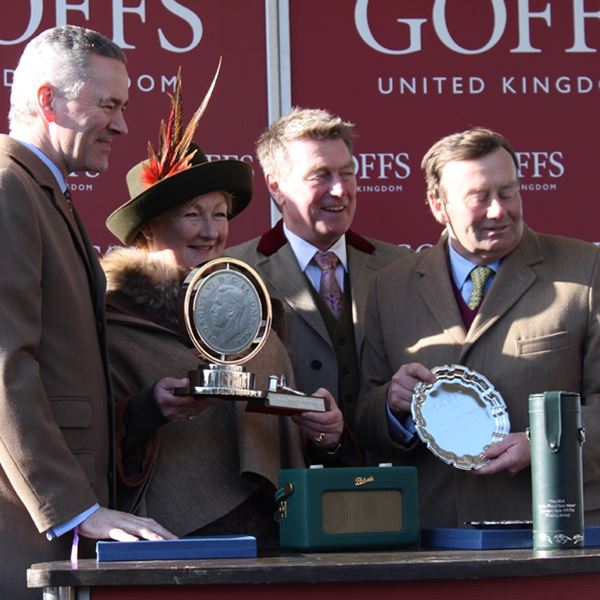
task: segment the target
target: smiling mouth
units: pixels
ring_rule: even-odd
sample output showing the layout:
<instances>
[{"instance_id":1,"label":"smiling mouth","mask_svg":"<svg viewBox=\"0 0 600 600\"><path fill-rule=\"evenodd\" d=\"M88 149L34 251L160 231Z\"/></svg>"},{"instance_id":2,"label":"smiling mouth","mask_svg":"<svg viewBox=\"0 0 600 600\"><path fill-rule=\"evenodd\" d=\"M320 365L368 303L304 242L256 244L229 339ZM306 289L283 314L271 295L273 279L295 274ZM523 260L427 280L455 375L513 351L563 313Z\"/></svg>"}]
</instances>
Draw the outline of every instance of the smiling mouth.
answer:
<instances>
[{"instance_id":1,"label":"smiling mouth","mask_svg":"<svg viewBox=\"0 0 600 600\"><path fill-rule=\"evenodd\" d=\"M342 206L325 206L321 209L327 212L332 212L336 213L341 212L345 210L346 206Z\"/></svg>"},{"instance_id":2,"label":"smiling mouth","mask_svg":"<svg viewBox=\"0 0 600 600\"><path fill-rule=\"evenodd\" d=\"M484 227L483 230L487 232L492 234L497 233L502 233L508 230L509 228L509 224L505 224L505 225L489 227Z\"/></svg>"},{"instance_id":3,"label":"smiling mouth","mask_svg":"<svg viewBox=\"0 0 600 600\"><path fill-rule=\"evenodd\" d=\"M188 246L190 249L198 253L207 253L213 250L215 246Z\"/></svg>"}]
</instances>

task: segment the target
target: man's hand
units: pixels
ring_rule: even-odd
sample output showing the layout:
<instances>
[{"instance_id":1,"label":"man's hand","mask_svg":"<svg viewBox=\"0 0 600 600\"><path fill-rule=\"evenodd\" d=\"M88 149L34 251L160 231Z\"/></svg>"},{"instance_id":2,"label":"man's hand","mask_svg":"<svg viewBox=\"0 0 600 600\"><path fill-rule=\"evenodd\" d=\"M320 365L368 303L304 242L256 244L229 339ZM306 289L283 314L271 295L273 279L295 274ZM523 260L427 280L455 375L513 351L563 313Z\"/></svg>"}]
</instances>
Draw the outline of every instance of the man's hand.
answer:
<instances>
[{"instance_id":1,"label":"man's hand","mask_svg":"<svg viewBox=\"0 0 600 600\"><path fill-rule=\"evenodd\" d=\"M204 399L200 399L189 396L178 396L174 395L174 389L179 388L186 387L190 384L187 378L180 379L165 377L158 381L154 388L154 399L164 417L172 421L181 422L188 420L192 418L216 403L218 401L210 398Z\"/></svg>"},{"instance_id":2,"label":"man's hand","mask_svg":"<svg viewBox=\"0 0 600 600\"><path fill-rule=\"evenodd\" d=\"M423 381L427 383L431 383L435 382L435 377L430 370L420 363L409 363L401 366L391 379L387 395L388 402L392 411L399 413L409 413L411 409L412 394L417 383Z\"/></svg>"},{"instance_id":3,"label":"man's hand","mask_svg":"<svg viewBox=\"0 0 600 600\"><path fill-rule=\"evenodd\" d=\"M510 433L500 442L490 445L485 451L485 456L493 461L489 464L473 472L476 474L487 475L500 473L505 471L511 475L515 475L530 465L530 447L525 432Z\"/></svg>"},{"instance_id":4,"label":"man's hand","mask_svg":"<svg viewBox=\"0 0 600 600\"><path fill-rule=\"evenodd\" d=\"M140 539L153 540L178 539L175 535L168 531L152 519L140 517L127 513L101 507L89 517L79 525L79 534L85 537L96 539L111 539L119 541L135 541Z\"/></svg>"},{"instance_id":5,"label":"man's hand","mask_svg":"<svg viewBox=\"0 0 600 600\"><path fill-rule=\"evenodd\" d=\"M326 405L326 412L322 413L318 412L306 412L292 416L292 420L299 426L304 435L312 441L315 445L325 448L331 448L335 446L339 443L344 427L344 423L343 416L334 399L330 392L324 388L320 388L311 395L324 398Z\"/></svg>"}]
</instances>

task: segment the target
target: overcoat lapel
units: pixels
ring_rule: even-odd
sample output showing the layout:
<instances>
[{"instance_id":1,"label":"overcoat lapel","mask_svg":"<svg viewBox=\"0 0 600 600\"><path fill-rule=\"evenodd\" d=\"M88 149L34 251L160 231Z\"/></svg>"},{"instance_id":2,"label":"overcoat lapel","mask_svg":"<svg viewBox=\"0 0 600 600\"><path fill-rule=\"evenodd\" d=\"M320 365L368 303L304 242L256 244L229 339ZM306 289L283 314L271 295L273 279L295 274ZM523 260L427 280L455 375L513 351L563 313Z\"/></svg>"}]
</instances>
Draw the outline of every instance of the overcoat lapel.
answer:
<instances>
[{"instance_id":1,"label":"overcoat lapel","mask_svg":"<svg viewBox=\"0 0 600 600\"><path fill-rule=\"evenodd\" d=\"M446 239L444 235L441 240L428 252L417 266L417 271L422 275L419 286L422 303L426 306L441 328L453 341L461 345L465 343L466 335L466 330L458 307L452 289L446 253Z\"/></svg>"},{"instance_id":2,"label":"overcoat lapel","mask_svg":"<svg viewBox=\"0 0 600 600\"><path fill-rule=\"evenodd\" d=\"M422 274L420 289L422 300L445 333L462 346L458 361L462 363L477 340L511 309L536 280L537 276L531 266L543 261L537 238L533 232L525 227L523 237L517 248L506 257L468 332L465 329L453 292L447 260L447 238L444 234L437 245L428 252L416 269Z\"/></svg>"},{"instance_id":3,"label":"overcoat lapel","mask_svg":"<svg viewBox=\"0 0 600 600\"><path fill-rule=\"evenodd\" d=\"M352 303L352 317L355 328L355 340L357 349L361 349L364 338L364 331L362 327L358 327L357 324L362 323L366 310L369 293L370 285L379 266L374 256L358 250L349 244L347 244L348 256L348 264L350 276Z\"/></svg>"},{"instance_id":4,"label":"overcoat lapel","mask_svg":"<svg viewBox=\"0 0 600 600\"><path fill-rule=\"evenodd\" d=\"M468 333L465 345L461 354L461 359L474 343L513 307L528 289L533 285L537 278L532 266L543 261L537 238L531 230L525 228L522 240L518 246L504 259L489 291L486 295L478 313Z\"/></svg>"},{"instance_id":5,"label":"overcoat lapel","mask_svg":"<svg viewBox=\"0 0 600 600\"><path fill-rule=\"evenodd\" d=\"M289 244L284 244L277 252L269 256L264 257L257 263L273 289L274 295L280 297L283 301L288 303L294 312L301 318L329 344L331 343L325 324L315 303L305 276L301 271Z\"/></svg>"},{"instance_id":6,"label":"overcoat lapel","mask_svg":"<svg viewBox=\"0 0 600 600\"><path fill-rule=\"evenodd\" d=\"M93 248L76 216L69 206L52 173L40 159L26 147L17 141L8 140L9 153L15 161L35 179L40 186L48 195L49 202L53 205L65 222L68 228L76 249L86 270L94 298L97 299L103 295L102 283L104 279L99 266L93 254Z\"/></svg>"}]
</instances>

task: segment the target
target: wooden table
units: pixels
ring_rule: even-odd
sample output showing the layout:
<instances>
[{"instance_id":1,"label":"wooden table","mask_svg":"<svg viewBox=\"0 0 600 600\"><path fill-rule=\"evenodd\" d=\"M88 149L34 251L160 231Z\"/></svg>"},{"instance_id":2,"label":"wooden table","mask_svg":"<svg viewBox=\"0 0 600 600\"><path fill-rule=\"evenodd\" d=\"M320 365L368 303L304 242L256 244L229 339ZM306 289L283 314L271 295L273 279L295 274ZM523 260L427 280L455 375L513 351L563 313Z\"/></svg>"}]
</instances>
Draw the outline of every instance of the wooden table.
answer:
<instances>
[{"instance_id":1,"label":"wooden table","mask_svg":"<svg viewBox=\"0 0 600 600\"><path fill-rule=\"evenodd\" d=\"M98 563L93 560L81 560L75 570L68 561L34 564L28 571L28 586L45 589L45 599L110 600L206 599L223 600L255 599L302 600L378 600L397 599L422 600L552 600L556 598L579 600L598 600L600 596L600 549L591 549L542 551L524 550L453 551L411 550L371 552L284 554L253 559L229 559Z\"/></svg>"}]
</instances>

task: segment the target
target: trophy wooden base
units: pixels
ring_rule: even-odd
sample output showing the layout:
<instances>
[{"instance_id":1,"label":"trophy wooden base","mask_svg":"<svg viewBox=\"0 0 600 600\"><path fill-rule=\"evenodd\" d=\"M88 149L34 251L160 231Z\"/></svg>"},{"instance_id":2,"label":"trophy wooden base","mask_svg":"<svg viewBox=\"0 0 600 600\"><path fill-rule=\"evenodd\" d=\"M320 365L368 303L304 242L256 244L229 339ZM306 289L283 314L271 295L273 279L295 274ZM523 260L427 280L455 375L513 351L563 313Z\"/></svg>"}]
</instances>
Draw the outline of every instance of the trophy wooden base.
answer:
<instances>
[{"instance_id":1,"label":"trophy wooden base","mask_svg":"<svg viewBox=\"0 0 600 600\"><path fill-rule=\"evenodd\" d=\"M306 395L286 386L284 380L274 375L269 377L269 390L265 391L254 389L255 376L240 365L221 365L211 364L206 368L202 368L188 372L189 386L175 389L174 394L178 396L209 397L217 397L227 400L247 401L246 410L250 412L260 412L283 415L291 415L306 412L326 412L325 399L318 397Z\"/></svg>"}]
</instances>

